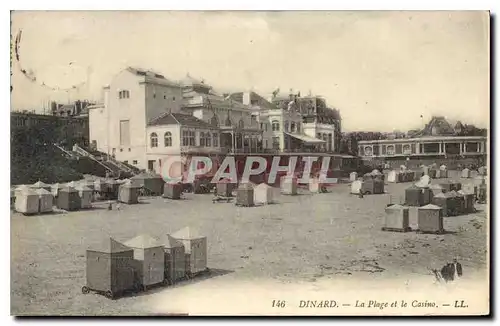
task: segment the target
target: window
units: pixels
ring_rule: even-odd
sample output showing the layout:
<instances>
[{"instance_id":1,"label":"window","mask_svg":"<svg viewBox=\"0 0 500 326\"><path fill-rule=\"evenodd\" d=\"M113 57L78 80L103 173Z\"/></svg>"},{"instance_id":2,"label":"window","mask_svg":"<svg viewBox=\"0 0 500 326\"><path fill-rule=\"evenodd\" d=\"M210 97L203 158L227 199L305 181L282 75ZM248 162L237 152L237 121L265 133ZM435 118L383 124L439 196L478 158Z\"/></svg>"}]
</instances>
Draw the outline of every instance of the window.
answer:
<instances>
[{"instance_id":1,"label":"window","mask_svg":"<svg viewBox=\"0 0 500 326\"><path fill-rule=\"evenodd\" d=\"M217 133L213 133L212 135L213 145L214 147L218 147L219 145L219 135Z\"/></svg>"},{"instance_id":2,"label":"window","mask_svg":"<svg viewBox=\"0 0 500 326\"><path fill-rule=\"evenodd\" d=\"M166 99L166 95L164 95L164 99Z\"/></svg>"},{"instance_id":3,"label":"window","mask_svg":"<svg viewBox=\"0 0 500 326\"><path fill-rule=\"evenodd\" d=\"M262 123L260 123L260 129L263 130L264 128L264 124Z\"/></svg>"},{"instance_id":4,"label":"window","mask_svg":"<svg viewBox=\"0 0 500 326\"><path fill-rule=\"evenodd\" d=\"M402 150L404 155L408 155L412 153L411 150L411 146L407 144L404 144Z\"/></svg>"},{"instance_id":5,"label":"window","mask_svg":"<svg viewBox=\"0 0 500 326\"><path fill-rule=\"evenodd\" d=\"M171 99L174 101L176 100L175 96Z\"/></svg>"},{"instance_id":6,"label":"window","mask_svg":"<svg viewBox=\"0 0 500 326\"><path fill-rule=\"evenodd\" d=\"M195 132L193 131L187 130L183 130L182 133L182 146L195 146Z\"/></svg>"},{"instance_id":7,"label":"window","mask_svg":"<svg viewBox=\"0 0 500 326\"><path fill-rule=\"evenodd\" d=\"M291 122L290 130L292 133L296 131L296 126L295 122Z\"/></svg>"},{"instance_id":8,"label":"window","mask_svg":"<svg viewBox=\"0 0 500 326\"><path fill-rule=\"evenodd\" d=\"M299 133L301 132L301 125L299 121L296 125L296 132Z\"/></svg>"},{"instance_id":9,"label":"window","mask_svg":"<svg viewBox=\"0 0 500 326\"><path fill-rule=\"evenodd\" d=\"M200 146L204 147L205 145L205 134L204 132L200 132Z\"/></svg>"},{"instance_id":10,"label":"window","mask_svg":"<svg viewBox=\"0 0 500 326\"><path fill-rule=\"evenodd\" d=\"M121 90L123 91L119 91L119 99L125 99L130 97L130 92L127 90Z\"/></svg>"},{"instance_id":11,"label":"window","mask_svg":"<svg viewBox=\"0 0 500 326\"><path fill-rule=\"evenodd\" d=\"M136 165L138 164L138 161L137 160L133 160L133 164Z\"/></svg>"},{"instance_id":12,"label":"window","mask_svg":"<svg viewBox=\"0 0 500 326\"><path fill-rule=\"evenodd\" d=\"M238 123L238 128L243 129L244 127L244 123L243 119L240 119Z\"/></svg>"},{"instance_id":13,"label":"window","mask_svg":"<svg viewBox=\"0 0 500 326\"><path fill-rule=\"evenodd\" d=\"M171 147L172 145L172 136L171 132L165 132L164 137L164 147Z\"/></svg>"},{"instance_id":14,"label":"window","mask_svg":"<svg viewBox=\"0 0 500 326\"><path fill-rule=\"evenodd\" d=\"M211 136L209 132L206 132L205 135L205 146L210 147L211 147Z\"/></svg>"},{"instance_id":15,"label":"window","mask_svg":"<svg viewBox=\"0 0 500 326\"><path fill-rule=\"evenodd\" d=\"M289 122L287 121L285 121L284 126L284 131L287 132L289 131Z\"/></svg>"},{"instance_id":16,"label":"window","mask_svg":"<svg viewBox=\"0 0 500 326\"><path fill-rule=\"evenodd\" d=\"M116 152L116 148L113 148L112 151L113 156Z\"/></svg>"},{"instance_id":17,"label":"window","mask_svg":"<svg viewBox=\"0 0 500 326\"><path fill-rule=\"evenodd\" d=\"M272 122L272 131L278 131L280 130L280 126L279 121L275 120L273 121Z\"/></svg>"},{"instance_id":18,"label":"window","mask_svg":"<svg viewBox=\"0 0 500 326\"><path fill-rule=\"evenodd\" d=\"M317 137L318 139L322 139L322 134L321 133L317 133Z\"/></svg>"},{"instance_id":19,"label":"window","mask_svg":"<svg viewBox=\"0 0 500 326\"><path fill-rule=\"evenodd\" d=\"M120 152L123 152L123 148L120 148Z\"/></svg>"},{"instance_id":20,"label":"window","mask_svg":"<svg viewBox=\"0 0 500 326\"><path fill-rule=\"evenodd\" d=\"M395 153L395 149L394 145L388 145L386 151L387 149L387 155L394 155Z\"/></svg>"},{"instance_id":21,"label":"window","mask_svg":"<svg viewBox=\"0 0 500 326\"><path fill-rule=\"evenodd\" d=\"M267 133L268 129L268 124L266 123L264 123L264 131L266 131Z\"/></svg>"},{"instance_id":22,"label":"window","mask_svg":"<svg viewBox=\"0 0 500 326\"><path fill-rule=\"evenodd\" d=\"M280 147L280 138L278 137L273 137L273 149L279 149Z\"/></svg>"},{"instance_id":23,"label":"window","mask_svg":"<svg viewBox=\"0 0 500 326\"><path fill-rule=\"evenodd\" d=\"M128 152L131 152L131 148L128 148Z\"/></svg>"},{"instance_id":24,"label":"window","mask_svg":"<svg viewBox=\"0 0 500 326\"><path fill-rule=\"evenodd\" d=\"M156 94L154 92L153 97L154 98L156 98Z\"/></svg>"},{"instance_id":25,"label":"window","mask_svg":"<svg viewBox=\"0 0 500 326\"><path fill-rule=\"evenodd\" d=\"M150 136L150 147L153 148L158 147L158 138L157 134L153 132Z\"/></svg>"},{"instance_id":26,"label":"window","mask_svg":"<svg viewBox=\"0 0 500 326\"><path fill-rule=\"evenodd\" d=\"M268 146L268 141L266 138L265 143L265 147L267 150Z\"/></svg>"}]
</instances>

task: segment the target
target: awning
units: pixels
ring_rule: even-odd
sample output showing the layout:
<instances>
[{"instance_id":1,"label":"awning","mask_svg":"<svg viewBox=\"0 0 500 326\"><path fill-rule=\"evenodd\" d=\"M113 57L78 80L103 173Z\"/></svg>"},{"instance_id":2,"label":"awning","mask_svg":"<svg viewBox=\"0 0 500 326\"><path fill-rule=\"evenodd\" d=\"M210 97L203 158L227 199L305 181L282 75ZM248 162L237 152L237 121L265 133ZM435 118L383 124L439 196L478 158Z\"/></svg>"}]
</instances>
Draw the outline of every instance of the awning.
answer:
<instances>
[{"instance_id":1,"label":"awning","mask_svg":"<svg viewBox=\"0 0 500 326\"><path fill-rule=\"evenodd\" d=\"M305 135L293 134L285 132L283 132L287 135L297 139L305 143L315 144L326 143L326 141L316 138L310 137Z\"/></svg>"}]
</instances>

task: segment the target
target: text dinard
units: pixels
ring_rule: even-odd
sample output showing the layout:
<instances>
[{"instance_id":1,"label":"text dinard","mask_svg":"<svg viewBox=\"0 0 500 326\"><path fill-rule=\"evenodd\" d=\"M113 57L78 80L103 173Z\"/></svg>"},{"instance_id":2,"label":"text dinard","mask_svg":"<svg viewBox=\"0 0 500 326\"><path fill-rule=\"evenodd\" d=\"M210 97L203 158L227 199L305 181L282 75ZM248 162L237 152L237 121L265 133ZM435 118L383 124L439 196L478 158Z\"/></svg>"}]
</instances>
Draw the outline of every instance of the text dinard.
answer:
<instances>
[{"instance_id":1,"label":"text dinard","mask_svg":"<svg viewBox=\"0 0 500 326\"><path fill-rule=\"evenodd\" d=\"M405 308L409 307L416 308L430 308L437 307L436 303L432 301L424 301L414 300L410 302L407 302L403 300L400 301L396 300L391 302L372 300L364 301L356 300L355 305L347 304L342 304L343 307L350 306L356 308L376 308L381 310L385 308ZM334 300L300 300L299 304L299 308L336 308L341 306Z\"/></svg>"}]
</instances>

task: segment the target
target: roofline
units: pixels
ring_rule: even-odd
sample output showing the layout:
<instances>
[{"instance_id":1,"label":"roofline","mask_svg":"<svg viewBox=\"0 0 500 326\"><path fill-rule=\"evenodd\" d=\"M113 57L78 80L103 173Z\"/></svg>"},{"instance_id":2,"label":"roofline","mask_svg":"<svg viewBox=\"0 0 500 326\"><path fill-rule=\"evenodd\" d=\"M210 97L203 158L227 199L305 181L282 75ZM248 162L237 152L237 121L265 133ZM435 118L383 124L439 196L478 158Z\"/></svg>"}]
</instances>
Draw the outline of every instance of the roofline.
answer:
<instances>
[{"instance_id":1,"label":"roofline","mask_svg":"<svg viewBox=\"0 0 500 326\"><path fill-rule=\"evenodd\" d=\"M406 138L390 139L374 140L363 140L358 142L359 145L365 145L383 143L388 143L399 142L403 143L408 142L423 141L427 142L428 141L443 141L447 140L450 141L457 140L455 141L466 140L487 140L487 137L483 136L436 136L432 137L428 137Z\"/></svg>"}]
</instances>

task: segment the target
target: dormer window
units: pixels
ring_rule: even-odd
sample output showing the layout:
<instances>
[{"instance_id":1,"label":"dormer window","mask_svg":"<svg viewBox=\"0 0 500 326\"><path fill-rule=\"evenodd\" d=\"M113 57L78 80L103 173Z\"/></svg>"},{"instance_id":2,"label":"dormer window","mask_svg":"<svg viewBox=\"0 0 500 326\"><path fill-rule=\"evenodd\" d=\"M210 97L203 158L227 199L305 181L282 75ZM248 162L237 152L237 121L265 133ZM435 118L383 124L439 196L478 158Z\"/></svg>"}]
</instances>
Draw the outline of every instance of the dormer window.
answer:
<instances>
[{"instance_id":1,"label":"dormer window","mask_svg":"<svg viewBox=\"0 0 500 326\"><path fill-rule=\"evenodd\" d=\"M119 92L119 99L126 99L130 98L130 92L127 90L122 90L120 91Z\"/></svg>"}]
</instances>

